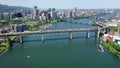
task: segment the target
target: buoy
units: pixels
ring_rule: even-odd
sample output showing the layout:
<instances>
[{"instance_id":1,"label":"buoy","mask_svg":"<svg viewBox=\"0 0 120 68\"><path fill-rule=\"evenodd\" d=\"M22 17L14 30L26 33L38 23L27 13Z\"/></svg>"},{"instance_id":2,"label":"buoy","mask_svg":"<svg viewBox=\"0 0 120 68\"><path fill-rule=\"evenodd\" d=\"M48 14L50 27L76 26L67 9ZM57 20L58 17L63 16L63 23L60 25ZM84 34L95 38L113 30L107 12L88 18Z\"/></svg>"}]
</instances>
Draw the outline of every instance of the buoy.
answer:
<instances>
[{"instance_id":1,"label":"buoy","mask_svg":"<svg viewBox=\"0 0 120 68\"><path fill-rule=\"evenodd\" d=\"M28 58L30 58L29 54L27 57Z\"/></svg>"}]
</instances>

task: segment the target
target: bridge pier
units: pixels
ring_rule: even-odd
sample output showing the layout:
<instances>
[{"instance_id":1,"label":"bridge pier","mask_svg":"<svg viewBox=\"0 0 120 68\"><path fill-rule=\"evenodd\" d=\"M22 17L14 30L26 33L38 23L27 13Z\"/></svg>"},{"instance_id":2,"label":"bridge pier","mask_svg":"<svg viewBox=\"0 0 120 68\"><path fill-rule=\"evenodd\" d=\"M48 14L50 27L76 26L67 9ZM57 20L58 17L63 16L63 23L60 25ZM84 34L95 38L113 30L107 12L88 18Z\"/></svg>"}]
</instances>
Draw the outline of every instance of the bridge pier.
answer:
<instances>
[{"instance_id":1,"label":"bridge pier","mask_svg":"<svg viewBox=\"0 0 120 68\"><path fill-rule=\"evenodd\" d=\"M21 34L20 37L20 43L23 43L23 38Z\"/></svg>"},{"instance_id":2,"label":"bridge pier","mask_svg":"<svg viewBox=\"0 0 120 68\"><path fill-rule=\"evenodd\" d=\"M103 32L104 30L104 35L106 32L106 28L104 28Z\"/></svg>"},{"instance_id":3,"label":"bridge pier","mask_svg":"<svg viewBox=\"0 0 120 68\"><path fill-rule=\"evenodd\" d=\"M44 42L44 35L42 33L41 37L41 41Z\"/></svg>"},{"instance_id":4,"label":"bridge pier","mask_svg":"<svg viewBox=\"0 0 120 68\"><path fill-rule=\"evenodd\" d=\"M107 34L110 30L110 27L107 28Z\"/></svg>"},{"instance_id":5,"label":"bridge pier","mask_svg":"<svg viewBox=\"0 0 120 68\"><path fill-rule=\"evenodd\" d=\"M118 27L118 32L119 34L120 27Z\"/></svg>"},{"instance_id":6,"label":"bridge pier","mask_svg":"<svg viewBox=\"0 0 120 68\"><path fill-rule=\"evenodd\" d=\"M95 37L99 38L100 36L100 30L99 30L95 32Z\"/></svg>"},{"instance_id":7,"label":"bridge pier","mask_svg":"<svg viewBox=\"0 0 120 68\"><path fill-rule=\"evenodd\" d=\"M90 38L90 32L86 32L86 37L89 38Z\"/></svg>"},{"instance_id":8,"label":"bridge pier","mask_svg":"<svg viewBox=\"0 0 120 68\"><path fill-rule=\"evenodd\" d=\"M70 32L69 35L69 40L72 40L72 32Z\"/></svg>"},{"instance_id":9,"label":"bridge pier","mask_svg":"<svg viewBox=\"0 0 120 68\"><path fill-rule=\"evenodd\" d=\"M7 42L8 35L7 37L7 35L4 37L1 38L5 38L5 42Z\"/></svg>"}]
</instances>

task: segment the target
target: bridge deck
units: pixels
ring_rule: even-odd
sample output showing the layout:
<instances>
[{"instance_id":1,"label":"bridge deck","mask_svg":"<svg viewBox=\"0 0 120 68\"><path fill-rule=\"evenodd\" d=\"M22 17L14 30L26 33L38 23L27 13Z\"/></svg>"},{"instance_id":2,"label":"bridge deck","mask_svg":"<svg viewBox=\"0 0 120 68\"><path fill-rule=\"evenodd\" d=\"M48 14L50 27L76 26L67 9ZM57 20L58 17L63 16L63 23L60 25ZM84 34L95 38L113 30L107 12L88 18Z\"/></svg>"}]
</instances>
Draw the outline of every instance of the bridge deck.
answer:
<instances>
[{"instance_id":1,"label":"bridge deck","mask_svg":"<svg viewBox=\"0 0 120 68\"><path fill-rule=\"evenodd\" d=\"M6 33L0 34L0 37L5 36L14 36L23 35L27 35L40 34L47 34L60 33L64 33L77 32L94 32L98 30L99 29L91 28L82 28L80 29L66 29L54 30L50 30L36 31L24 32L10 33Z\"/></svg>"}]
</instances>

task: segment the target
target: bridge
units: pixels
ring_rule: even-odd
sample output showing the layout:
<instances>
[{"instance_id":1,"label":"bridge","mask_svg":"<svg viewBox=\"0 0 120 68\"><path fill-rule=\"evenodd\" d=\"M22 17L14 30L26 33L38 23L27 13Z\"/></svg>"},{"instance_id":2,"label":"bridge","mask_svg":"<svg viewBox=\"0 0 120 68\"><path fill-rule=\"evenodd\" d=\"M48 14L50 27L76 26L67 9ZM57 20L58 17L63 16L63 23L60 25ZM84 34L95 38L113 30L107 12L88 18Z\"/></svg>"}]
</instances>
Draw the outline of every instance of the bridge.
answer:
<instances>
[{"instance_id":1,"label":"bridge","mask_svg":"<svg viewBox=\"0 0 120 68\"><path fill-rule=\"evenodd\" d=\"M97 22L95 24L100 27L101 33L105 33L103 32L108 31L108 29L110 26Z\"/></svg>"},{"instance_id":2,"label":"bridge","mask_svg":"<svg viewBox=\"0 0 120 68\"><path fill-rule=\"evenodd\" d=\"M67 22L73 23L77 23L85 25L93 25L95 23L89 23L91 22L87 23L89 22L82 22L79 20L67 20Z\"/></svg>"},{"instance_id":3,"label":"bridge","mask_svg":"<svg viewBox=\"0 0 120 68\"><path fill-rule=\"evenodd\" d=\"M95 24L98 26L106 28L105 27L107 26L101 23L97 22Z\"/></svg>"},{"instance_id":4,"label":"bridge","mask_svg":"<svg viewBox=\"0 0 120 68\"><path fill-rule=\"evenodd\" d=\"M0 37L13 36L20 36L20 41L22 44L23 40L22 36L28 35L32 35L39 34L41 35L42 42L44 42L44 34L50 34L63 33L69 33L69 38L71 41L72 37L72 33L81 32L86 32L86 37L89 38L90 36L90 32L95 32L95 36L99 38L100 30L99 30L95 28L82 28L78 29L65 29L51 30L47 30L33 31L24 32L20 32L14 33L16 32L10 33L6 33L0 34Z\"/></svg>"}]
</instances>

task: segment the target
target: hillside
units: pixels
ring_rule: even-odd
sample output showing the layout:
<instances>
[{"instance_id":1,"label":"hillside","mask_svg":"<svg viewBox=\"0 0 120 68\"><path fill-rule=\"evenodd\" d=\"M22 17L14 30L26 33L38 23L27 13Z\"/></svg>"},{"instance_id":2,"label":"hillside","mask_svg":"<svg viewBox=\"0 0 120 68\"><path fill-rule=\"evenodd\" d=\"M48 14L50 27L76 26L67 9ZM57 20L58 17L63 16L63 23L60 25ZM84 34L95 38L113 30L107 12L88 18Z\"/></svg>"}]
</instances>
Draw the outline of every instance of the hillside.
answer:
<instances>
[{"instance_id":1,"label":"hillside","mask_svg":"<svg viewBox=\"0 0 120 68\"><path fill-rule=\"evenodd\" d=\"M12 6L4 5L0 4L0 12L6 12L7 10L7 12L15 10L23 10L28 11L33 9L31 8L18 6Z\"/></svg>"}]
</instances>

